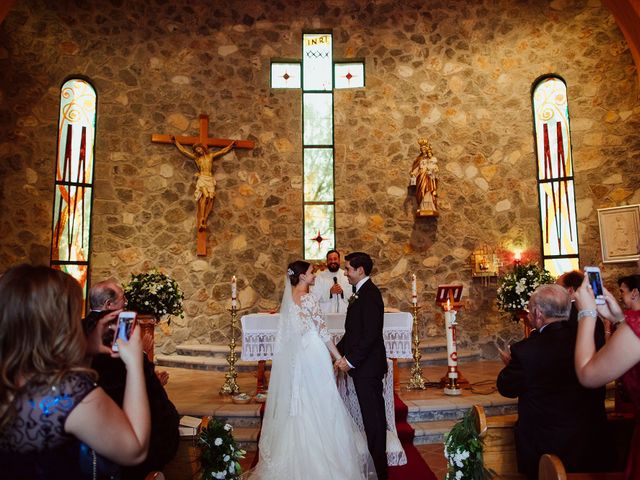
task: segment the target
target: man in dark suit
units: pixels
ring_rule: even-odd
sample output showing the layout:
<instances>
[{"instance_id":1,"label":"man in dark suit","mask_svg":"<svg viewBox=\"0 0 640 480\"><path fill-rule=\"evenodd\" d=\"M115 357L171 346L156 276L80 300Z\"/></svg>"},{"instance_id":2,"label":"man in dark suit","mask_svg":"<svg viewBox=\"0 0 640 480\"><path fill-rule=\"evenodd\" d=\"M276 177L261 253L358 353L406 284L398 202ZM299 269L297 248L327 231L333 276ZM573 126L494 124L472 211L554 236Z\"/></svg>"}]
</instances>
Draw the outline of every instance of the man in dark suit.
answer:
<instances>
[{"instance_id":1,"label":"man in dark suit","mask_svg":"<svg viewBox=\"0 0 640 480\"><path fill-rule=\"evenodd\" d=\"M337 347L343 358L336 361L336 367L347 373L352 377L362 415L369 450L373 459L379 480L387 480L386 433L386 422L383 392L383 378L387 370L386 355L383 337L384 305L380 291L373 283L369 276L374 265L368 253L354 252L345 257L346 275L351 285L355 287L355 291L349 300L345 323L345 333Z\"/></svg>"},{"instance_id":2,"label":"man in dark suit","mask_svg":"<svg viewBox=\"0 0 640 480\"><path fill-rule=\"evenodd\" d=\"M111 319L115 320L119 312L126 307L126 301L122 287L112 280L96 283L90 290L90 305L92 310L82 322L91 347L88 352L92 357L91 367L99 374L98 384L119 406L123 406L127 372L125 365L120 358L111 358L111 348L102 343L112 344L114 334L112 330L107 330L107 325L102 323ZM164 389L162 380L167 380L167 375L156 375L154 364L144 355L143 362L145 381L151 416L151 437L146 460L137 466L121 467L121 480L143 480L149 472L162 469L176 454L179 444L179 414Z\"/></svg>"},{"instance_id":3,"label":"man in dark suit","mask_svg":"<svg viewBox=\"0 0 640 480\"><path fill-rule=\"evenodd\" d=\"M519 471L531 479L537 479L538 462L541 455L545 453L557 454L569 472L600 470L601 454L600 441L603 437L604 409L596 409L589 391L578 383L574 368L575 330L567 322L571 306L570 296L566 290L558 285L541 285L532 295L529 302L529 322L539 333L512 345L510 358L504 358L506 365L497 378L498 391L505 397L518 398L518 420L515 431L516 450Z\"/></svg>"}]
</instances>

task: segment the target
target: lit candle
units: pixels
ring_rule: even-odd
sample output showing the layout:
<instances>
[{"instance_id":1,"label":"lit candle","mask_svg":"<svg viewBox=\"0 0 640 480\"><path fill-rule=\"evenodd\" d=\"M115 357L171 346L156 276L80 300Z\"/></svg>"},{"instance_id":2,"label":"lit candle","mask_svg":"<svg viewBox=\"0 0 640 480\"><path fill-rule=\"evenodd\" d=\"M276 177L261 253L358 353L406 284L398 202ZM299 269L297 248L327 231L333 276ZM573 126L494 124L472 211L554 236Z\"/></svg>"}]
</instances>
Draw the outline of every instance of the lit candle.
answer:
<instances>
[{"instance_id":1,"label":"lit candle","mask_svg":"<svg viewBox=\"0 0 640 480\"><path fill-rule=\"evenodd\" d=\"M514 260L516 264L520 264L521 261L521 257L522 253L520 250L516 250L514 254Z\"/></svg>"},{"instance_id":2,"label":"lit candle","mask_svg":"<svg viewBox=\"0 0 640 480\"><path fill-rule=\"evenodd\" d=\"M232 277L231 288L232 308L236 308L237 306L237 288L236 277L235 275Z\"/></svg>"},{"instance_id":3,"label":"lit candle","mask_svg":"<svg viewBox=\"0 0 640 480\"><path fill-rule=\"evenodd\" d=\"M412 301L413 305L417 305L417 290L416 275L414 274L412 274Z\"/></svg>"},{"instance_id":4,"label":"lit candle","mask_svg":"<svg viewBox=\"0 0 640 480\"><path fill-rule=\"evenodd\" d=\"M450 311L451 309L451 305L450 298L448 298L447 301L446 307L446 311Z\"/></svg>"}]
</instances>

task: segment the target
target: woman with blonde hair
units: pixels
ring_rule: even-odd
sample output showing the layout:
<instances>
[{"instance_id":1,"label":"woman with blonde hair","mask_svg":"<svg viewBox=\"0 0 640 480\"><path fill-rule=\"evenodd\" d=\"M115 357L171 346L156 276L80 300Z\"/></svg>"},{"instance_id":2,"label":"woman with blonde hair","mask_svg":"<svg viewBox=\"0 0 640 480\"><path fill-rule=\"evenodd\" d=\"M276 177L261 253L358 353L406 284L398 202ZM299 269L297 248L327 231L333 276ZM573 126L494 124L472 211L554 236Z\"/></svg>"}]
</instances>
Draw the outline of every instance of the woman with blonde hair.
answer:
<instances>
[{"instance_id":1,"label":"woman with blonde hair","mask_svg":"<svg viewBox=\"0 0 640 480\"><path fill-rule=\"evenodd\" d=\"M81 326L82 292L78 283L68 274L43 266L20 265L9 270L0 279L0 470L3 478L18 479L96 478L96 459L103 456L120 465L133 465L144 460L148 447L150 427L149 412L142 367L142 348L139 329L135 329L130 341L118 340L119 354L127 368L126 392L122 411L94 381L96 375L85 366L86 341ZM80 459L83 445L90 447L88 471L83 471Z\"/></svg>"}]
</instances>

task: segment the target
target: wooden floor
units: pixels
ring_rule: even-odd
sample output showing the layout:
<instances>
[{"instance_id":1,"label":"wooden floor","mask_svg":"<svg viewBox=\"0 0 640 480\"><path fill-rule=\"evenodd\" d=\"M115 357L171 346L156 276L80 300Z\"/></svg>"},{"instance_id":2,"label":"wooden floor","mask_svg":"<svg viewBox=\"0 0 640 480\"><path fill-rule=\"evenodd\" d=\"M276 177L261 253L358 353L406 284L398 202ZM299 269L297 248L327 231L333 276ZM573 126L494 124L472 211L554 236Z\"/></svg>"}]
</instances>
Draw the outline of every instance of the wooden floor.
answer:
<instances>
[{"instance_id":1,"label":"wooden floor","mask_svg":"<svg viewBox=\"0 0 640 480\"><path fill-rule=\"evenodd\" d=\"M475 403L490 405L496 401L505 401L495 390L495 379L502 366L501 362L474 362L460 367L464 376L470 383L470 388L463 389L461 396L446 396L440 387L429 386L424 390L408 390L407 386L410 373L408 368L399 368L400 388L399 396L409 405L426 403L436 405L456 403L462 406L470 406ZM168 393L181 415L201 416L211 415L232 403L231 397L219 395L219 391L225 380L224 373L219 372L165 367L157 367L170 373L170 378L166 388ZM417 445L423 457L439 479L444 479L446 471L446 462L443 455L443 444ZM177 459L164 470L168 480L177 480L190 477L186 474L191 468L187 462L189 442L185 442ZM256 378L254 373L239 373L237 383L241 391L253 395L256 390ZM423 368L423 377L426 382L437 382L445 374L446 366L428 366ZM244 466L250 465L256 452L247 452L247 456L243 462ZM253 408L259 408L259 404L253 404Z\"/></svg>"}]
</instances>

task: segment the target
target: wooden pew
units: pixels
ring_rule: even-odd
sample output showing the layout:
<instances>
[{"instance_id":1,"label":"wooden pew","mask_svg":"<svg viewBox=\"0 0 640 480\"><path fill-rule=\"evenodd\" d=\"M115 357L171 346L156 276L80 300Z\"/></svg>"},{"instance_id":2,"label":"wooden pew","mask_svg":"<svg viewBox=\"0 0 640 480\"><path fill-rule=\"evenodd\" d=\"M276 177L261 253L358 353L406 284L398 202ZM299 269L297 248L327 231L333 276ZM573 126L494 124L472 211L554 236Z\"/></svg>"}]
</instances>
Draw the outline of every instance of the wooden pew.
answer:
<instances>
[{"instance_id":1,"label":"wooden pew","mask_svg":"<svg viewBox=\"0 0 640 480\"><path fill-rule=\"evenodd\" d=\"M473 415L478 433L483 442L483 459L485 468L495 473L497 479L524 479L525 477L518 473L515 447L514 428L517 418L517 414L487 417L482 405L473 405ZM556 455L546 454L541 459L539 465L539 480L621 480L625 477L622 472L591 473L573 473L567 474L561 461ZM620 468L624 468L634 424L633 415L622 415L613 413L608 415L609 430L608 435L614 445L616 457L615 464Z\"/></svg>"},{"instance_id":2,"label":"wooden pew","mask_svg":"<svg viewBox=\"0 0 640 480\"><path fill-rule=\"evenodd\" d=\"M514 426L517 419L517 414L487 417L482 405L473 405L473 413L479 435L483 442L483 459L485 468L495 473L498 479L524 479L525 477L518 473L514 435Z\"/></svg>"},{"instance_id":3,"label":"wooden pew","mask_svg":"<svg viewBox=\"0 0 640 480\"><path fill-rule=\"evenodd\" d=\"M538 479L541 480L624 480L624 472L587 473L567 473L561 460L555 454L545 454L540 458L539 465L539 470Z\"/></svg>"}]
</instances>

